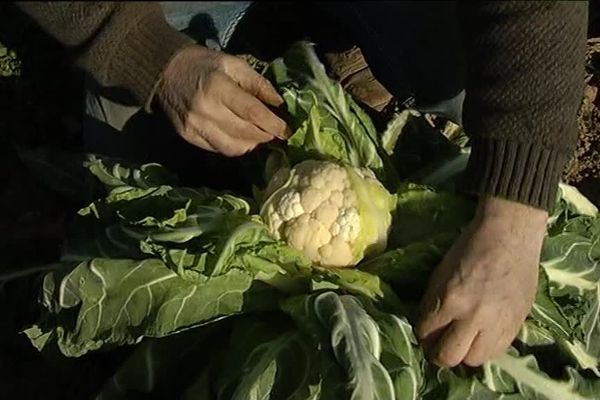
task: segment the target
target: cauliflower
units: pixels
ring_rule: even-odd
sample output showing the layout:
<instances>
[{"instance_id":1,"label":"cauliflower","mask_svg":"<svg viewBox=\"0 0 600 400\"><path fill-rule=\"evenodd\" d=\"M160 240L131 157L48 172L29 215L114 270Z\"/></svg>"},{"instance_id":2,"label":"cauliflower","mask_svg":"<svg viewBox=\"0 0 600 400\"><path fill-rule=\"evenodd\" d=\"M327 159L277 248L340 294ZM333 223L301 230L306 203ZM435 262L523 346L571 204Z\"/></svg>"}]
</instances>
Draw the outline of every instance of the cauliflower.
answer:
<instances>
[{"instance_id":1,"label":"cauliflower","mask_svg":"<svg viewBox=\"0 0 600 400\"><path fill-rule=\"evenodd\" d=\"M370 169L353 167L325 161L306 160L291 168L282 168L274 175L266 189L266 199L260 214L275 238L285 240L290 246L302 251L317 265L332 267L343 267L354 266L365 256L380 253L385 249L391 221L391 212L395 204L394 198L375 177Z\"/></svg>"}]
</instances>

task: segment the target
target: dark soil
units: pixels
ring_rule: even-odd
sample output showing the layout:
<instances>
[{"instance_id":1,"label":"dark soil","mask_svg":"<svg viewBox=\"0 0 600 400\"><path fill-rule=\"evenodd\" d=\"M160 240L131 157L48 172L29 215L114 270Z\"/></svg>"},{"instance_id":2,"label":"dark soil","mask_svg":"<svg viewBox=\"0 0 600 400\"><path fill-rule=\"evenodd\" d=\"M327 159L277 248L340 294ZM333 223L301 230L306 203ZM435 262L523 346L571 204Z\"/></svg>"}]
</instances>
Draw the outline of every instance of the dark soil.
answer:
<instances>
[{"instance_id":1,"label":"dark soil","mask_svg":"<svg viewBox=\"0 0 600 400\"><path fill-rule=\"evenodd\" d=\"M587 64L586 84L583 101L578 114L578 122L579 140L574 160L569 164L565 172L565 181L579 187L582 192L598 204L600 200L600 95L599 91L600 85L600 38L589 40L588 50L586 58Z\"/></svg>"}]
</instances>

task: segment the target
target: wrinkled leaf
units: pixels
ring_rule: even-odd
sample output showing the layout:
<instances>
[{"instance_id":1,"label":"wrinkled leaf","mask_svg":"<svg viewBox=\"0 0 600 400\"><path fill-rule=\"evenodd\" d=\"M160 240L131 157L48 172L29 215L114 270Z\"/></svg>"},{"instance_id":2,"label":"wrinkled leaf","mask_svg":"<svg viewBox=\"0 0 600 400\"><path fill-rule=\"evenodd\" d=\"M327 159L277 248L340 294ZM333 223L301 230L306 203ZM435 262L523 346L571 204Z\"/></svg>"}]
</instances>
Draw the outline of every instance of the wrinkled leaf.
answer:
<instances>
[{"instance_id":1,"label":"wrinkled leaf","mask_svg":"<svg viewBox=\"0 0 600 400\"><path fill-rule=\"evenodd\" d=\"M103 347L137 343L144 337L161 337L214 320L241 312L244 306L244 297L253 285L250 273L235 269L224 275L194 282L184 279L168 268L159 260L151 259L139 261L123 260L95 259L81 264L54 286L56 290L52 295L60 308L59 317L63 316L53 331L62 352L67 356L76 357Z\"/></svg>"}]
</instances>

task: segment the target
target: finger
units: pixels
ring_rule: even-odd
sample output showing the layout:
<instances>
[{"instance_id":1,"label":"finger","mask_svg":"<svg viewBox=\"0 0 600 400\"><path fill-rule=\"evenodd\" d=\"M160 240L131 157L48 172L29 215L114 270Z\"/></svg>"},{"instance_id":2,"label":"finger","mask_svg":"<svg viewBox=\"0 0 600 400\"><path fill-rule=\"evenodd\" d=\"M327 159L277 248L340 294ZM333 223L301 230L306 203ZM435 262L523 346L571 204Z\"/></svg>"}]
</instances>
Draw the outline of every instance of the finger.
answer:
<instances>
[{"instance_id":1,"label":"finger","mask_svg":"<svg viewBox=\"0 0 600 400\"><path fill-rule=\"evenodd\" d=\"M200 135L196 134L195 129L190 129L181 134L181 137L189 143L201 149L216 153L217 151L209 142Z\"/></svg>"},{"instance_id":2,"label":"finger","mask_svg":"<svg viewBox=\"0 0 600 400\"><path fill-rule=\"evenodd\" d=\"M271 135L279 138L285 140L289 133L289 129L284 121L279 118L254 96L242 90L230 81L231 86L225 87L222 96L223 104L239 117L246 121L251 122L259 128Z\"/></svg>"},{"instance_id":3,"label":"finger","mask_svg":"<svg viewBox=\"0 0 600 400\"><path fill-rule=\"evenodd\" d=\"M283 104L284 100L277 92L270 82L256 71L246 62L236 57L231 57L226 68L226 73L238 84L249 93L266 103L277 107Z\"/></svg>"},{"instance_id":4,"label":"finger","mask_svg":"<svg viewBox=\"0 0 600 400\"><path fill-rule=\"evenodd\" d=\"M480 332L473 342L470 349L465 357L463 361L466 365L473 367L481 366L483 363L503 353L510 345L514 337L507 336L502 334L498 334L496 330L486 330Z\"/></svg>"},{"instance_id":5,"label":"finger","mask_svg":"<svg viewBox=\"0 0 600 400\"><path fill-rule=\"evenodd\" d=\"M489 346L493 346L494 344L495 335L492 335L490 331L486 331L484 332L480 332L474 340L470 349L465 356L463 362L467 365L473 367L481 366L488 356L490 351Z\"/></svg>"},{"instance_id":6,"label":"finger","mask_svg":"<svg viewBox=\"0 0 600 400\"><path fill-rule=\"evenodd\" d=\"M205 98L198 100L194 119L198 128L203 128L209 122L213 123L223 133L234 141L236 138L256 144L263 143L273 140L273 136L262 130L253 124L242 119L218 101L209 101ZM231 83L230 79L223 75L223 79L219 82L221 87L226 86ZM240 88L235 87L235 91L244 92Z\"/></svg>"},{"instance_id":7,"label":"finger","mask_svg":"<svg viewBox=\"0 0 600 400\"><path fill-rule=\"evenodd\" d=\"M253 143L265 143L273 140L273 136L264 131L253 124L240 118L229 109L224 109L223 117L215 121L215 124L230 136L238 136L243 139Z\"/></svg>"},{"instance_id":8,"label":"finger","mask_svg":"<svg viewBox=\"0 0 600 400\"><path fill-rule=\"evenodd\" d=\"M454 315L450 310L442 309L440 296L434 296L426 293L423 300L421 308L421 316L416 326L416 333L418 338L424 342L428 342L432 340L431 336L452 322Z\"/></svg>"},{"instance_id":9,"label":"finger","mask_svg":"<svg viewBox=\"0 0 600 400\"><path fill-rule=\"evenodd\" d=\"M242 138L233 138L231 137L213 122L205 119L199 120L196 116L189 118L195 129L192 135L197 142L206 141L214 150L214 151L229 157L236 157L247 153L256 147L256 143L252 143Z\"/></svg>"},{"instance_id":10,"label":"finger","mask_svg":"<svg viewBox=\"0 0 600 400\"><path fill-rule=\"evenodd\" d=\"M424 353L429 357L435 349L438 342L445 330L449 325L447 324L431 332L430 334L423 338L419 339L420 344L423 349Z\"/></svg>"},{"instance_id":11,"label":"finger","mask_svg":"<svg viewBox=\"0 0 600 400\"><path fill-rule=\"evenodd\" d=\"M459 364L464 358L468 352L478 332L473 322L470 320L455 320L446 330L438 342L437 347L433 354L432 361L437 365L441 367L453 367Z\"/></svg>"}]
</instances>

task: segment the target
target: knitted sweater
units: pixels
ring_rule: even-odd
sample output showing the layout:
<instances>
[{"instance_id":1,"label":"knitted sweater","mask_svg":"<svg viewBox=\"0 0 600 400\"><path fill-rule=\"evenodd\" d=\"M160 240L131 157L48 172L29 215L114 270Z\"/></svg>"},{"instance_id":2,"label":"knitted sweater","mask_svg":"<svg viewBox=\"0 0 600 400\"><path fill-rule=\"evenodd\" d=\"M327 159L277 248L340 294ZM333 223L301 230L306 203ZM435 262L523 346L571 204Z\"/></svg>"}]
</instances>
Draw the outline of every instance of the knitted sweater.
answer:
<instances>
[{"instance_id":1,"label":"knitted sweater","mask_svg":"<svg viewBox=\"0 0 600 400\"><path fill-rule=\"evenodd\" d=\"M464 119L465 129L473 139L472 150L465 176L465 189L468 193L500 197L549 210L554 204L558 182L565 164L572 155L577 141L576 116L583 90L584 62L588 7L586 1L489 1L485 2L466 2L459 7L468 65ZM79 65L93 76L103 87L125 87L145 108L150 104L164 67L176 52L194 41L167 25L160 5L156 2L17 2L18 6L35 20L39 25L72 51Z\"/></svg>"}]
</instances>

